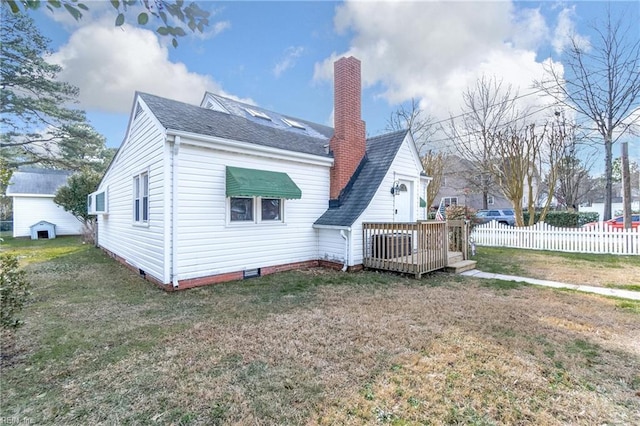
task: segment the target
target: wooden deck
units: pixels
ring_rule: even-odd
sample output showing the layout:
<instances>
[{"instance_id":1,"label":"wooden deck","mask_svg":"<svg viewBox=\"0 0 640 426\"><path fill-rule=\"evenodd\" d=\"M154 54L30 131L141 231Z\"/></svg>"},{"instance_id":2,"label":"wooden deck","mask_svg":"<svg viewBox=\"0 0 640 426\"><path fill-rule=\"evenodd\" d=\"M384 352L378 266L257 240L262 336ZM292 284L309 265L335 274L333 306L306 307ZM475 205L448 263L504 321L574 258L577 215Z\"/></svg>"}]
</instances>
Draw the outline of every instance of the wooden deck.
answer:
<instances>
[{"instance_id":1,"label":"wooden deck","mask_svg":"<svg viewBox=\"0 0 640 426\"><path fill-rule=\"evenodd\" d=\"M422 274L441 269L452 263L449 259L467 260L468 226L464 221L451 222L433 221L425 221L414 223L363 223L363 267L412 274L419 278Z\"/></svg>"}]
</instances>

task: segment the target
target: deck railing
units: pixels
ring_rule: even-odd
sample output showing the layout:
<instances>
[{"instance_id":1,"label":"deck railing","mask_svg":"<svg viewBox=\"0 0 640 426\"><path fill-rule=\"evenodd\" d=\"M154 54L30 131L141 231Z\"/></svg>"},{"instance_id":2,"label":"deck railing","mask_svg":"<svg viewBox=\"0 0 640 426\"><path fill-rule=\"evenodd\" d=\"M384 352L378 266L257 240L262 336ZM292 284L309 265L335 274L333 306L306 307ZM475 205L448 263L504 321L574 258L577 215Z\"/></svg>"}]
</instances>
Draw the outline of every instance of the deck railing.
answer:
<instances>
[{"instance_id":1,"label":"deck railing","mask_svg":"<svg viewBox=\"0 0 640 426\"><path fill-rule=\"evenodd\" d=\"M446 267L448 252L447 222L427 221L415 223L363 223L363 266L371 268L413 274L418 278L425 273Z\"/></svg>"},{"instance_id":2,"label":"deck railing","mask_svg":"<svg viewBox=\"0 0 640 426\"><path fill-rule=\"evenodd\" d=\"M449 252L461 252L464 260L469 260L469 244L470 222L466 220L448 220L447 223L448 230Z\"/></svg>"}]
</instances>

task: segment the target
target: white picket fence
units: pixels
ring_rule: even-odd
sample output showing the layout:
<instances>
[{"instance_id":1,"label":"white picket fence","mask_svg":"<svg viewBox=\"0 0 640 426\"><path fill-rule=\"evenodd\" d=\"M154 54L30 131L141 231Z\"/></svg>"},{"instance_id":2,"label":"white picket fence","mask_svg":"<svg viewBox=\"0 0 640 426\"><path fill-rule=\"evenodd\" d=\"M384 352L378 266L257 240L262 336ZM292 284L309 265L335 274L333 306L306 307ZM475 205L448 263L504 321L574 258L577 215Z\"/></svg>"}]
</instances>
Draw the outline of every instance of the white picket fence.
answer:
<instances>
[{"instance_id":1,"label":"white picket fence","mask_svg":"<svg viewBox=\"0 0 640 426\"><path fill-rule=\"evenodd\" d=\"M586 253L627 255L640 255L640 229L631 229L627 230L612 228L605 224L599 223L592 228L560 228L540 222L532 226L522 227L512 227L493 221L485 224L476 226L471 233L474 243L479 246L506 247L528 249Z\"/></svg>"}]
</instances>

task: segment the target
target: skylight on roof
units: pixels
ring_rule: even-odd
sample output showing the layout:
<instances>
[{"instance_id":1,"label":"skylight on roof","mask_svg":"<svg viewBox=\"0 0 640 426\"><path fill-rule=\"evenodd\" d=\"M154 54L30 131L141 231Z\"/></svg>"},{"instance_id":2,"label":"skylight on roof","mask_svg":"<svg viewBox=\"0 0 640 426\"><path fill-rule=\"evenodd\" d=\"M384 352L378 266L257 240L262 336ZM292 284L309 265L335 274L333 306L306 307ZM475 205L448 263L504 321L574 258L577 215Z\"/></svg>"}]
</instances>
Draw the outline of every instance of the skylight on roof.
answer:
<instances>
[{"instance_id":1,"label":"skylight on roof","mask_svg":"<svg viewBox=\"0 0 640 426\"><path fill-rule=\"evenodd\" d=\"M304 130L307 128L302 124L294 120L286 118L282 118L282 121L291 127L292 127Z\"/></svg>"},{"instance_id":2,"label":"skylight on roof","mask_svg":"<svg viewBox=\"0 0 640 426\"><path fill-rule=\"evenodd\" d=\"M249 108L245 108L245 109L248 113L254 117L255 117L271 121L271 118L266 114L262 112Z\"/></svg>"}]
</instances>

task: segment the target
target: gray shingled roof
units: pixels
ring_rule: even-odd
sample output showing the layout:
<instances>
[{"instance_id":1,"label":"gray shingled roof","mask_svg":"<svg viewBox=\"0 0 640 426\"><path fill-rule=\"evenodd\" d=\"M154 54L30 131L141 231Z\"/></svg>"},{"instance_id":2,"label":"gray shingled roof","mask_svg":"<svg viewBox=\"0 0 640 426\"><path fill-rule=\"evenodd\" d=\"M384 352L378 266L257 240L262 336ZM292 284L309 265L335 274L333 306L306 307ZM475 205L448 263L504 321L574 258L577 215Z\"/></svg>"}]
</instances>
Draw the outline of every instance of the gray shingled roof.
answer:
<instances>
[{"instance_id":1,"label":"gray shingled roof","mask_svg":"<svg viewBox=\"0 0 640 426\"><path fill-rule=\"evenodd\" d=\"M232 114L244 117L248 119L267 126L299 133L305 133L312 137L331 138L335 131L332 127L321 125L307 120L265 109L264 108L221 96L207 91L205 96L209 96L213 98ZM247 108L260 112L269 116L271 121L252 117ZM293 128L282 121L286 118L295 121L305 126L306 129Z\"/></svg>"},{"instance_id":2,"label":"gray shingled roof","mask_svg":"<svg viewBox=\"0 0 640 426\"><path fill-rule=\"evenodd\" d=\"M286 126L278 127L274 126L266 120L257 118L253 119L235 114L229 114L144 93L138 93L165 129L189 132L207 136L217 137L265 146L326 157L330 157L325 148L329 141L329 135L333 133L332 128L304 121L304 124L315 130L307 132Z\"/></svg>"},{"instance_id":3,"label":"gray shingled roof","mask_svg":"<svg viewBox=\"0 0 640 426\"><path fill-rule=\"evenodd\" d=\"M68 177L74 173L72 171L47 169L37 169L21 169L13 173L8 187L6 192L7 196L27 194L48 195L54 196L58 188L66 184Z\"/></svg>"},{"instance_id":4,"label":"gray shingled roof","mask_svg":"<svg viewBox=\"0 0 640 426\"><path fill-rule=\"evenodd\" d=\"M335 226L351 226L367 207L381 184L409 130L403 130L370 138L367 140L366 155L357 172L350 181L345 192L341 197L339 207L330 208L316 221L314 225Z\"/></svg>"}]
</instances>

